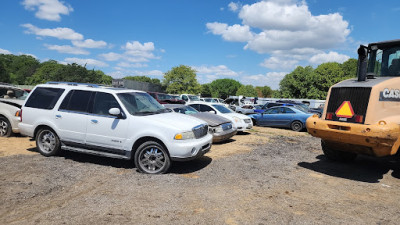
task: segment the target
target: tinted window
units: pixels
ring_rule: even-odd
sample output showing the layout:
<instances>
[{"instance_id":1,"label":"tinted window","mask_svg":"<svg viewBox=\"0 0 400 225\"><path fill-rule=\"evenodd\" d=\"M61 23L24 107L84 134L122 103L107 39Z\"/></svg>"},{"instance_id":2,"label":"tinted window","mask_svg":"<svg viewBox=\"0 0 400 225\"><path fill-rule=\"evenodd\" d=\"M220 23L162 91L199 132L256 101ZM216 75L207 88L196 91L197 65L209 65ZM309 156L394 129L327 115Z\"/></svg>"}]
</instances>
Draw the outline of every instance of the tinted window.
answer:
<instances>
[{"instance_id":1,"label":"tinted window","mask_svg":"<svg viewBox=\"0 0 400 225\"><path fill-rule=\"evenodd\" d=\"M190 106L192 107L198 111L200 111L200 105L198 104L191 104Z\"/></svg>"},{"instance_id":2,"label":"tinted window","mask_svg":"<svg viewBox=\"0 0 400 225\"><path fill-rule=\"evenodd\" d=\"M117 101L112 94L100 92L97 92L94 99L93 112L91 113L95 114L104 115L109 115L109 110L112 108L119 108L121 111L121 109Z\"/></svg>"},{"instance_id":3,"label":"tinted window","mask_svg":"<svg viewBox=\"0 0 400 225\"><path fill-rule=\"evenodd\" d=\"M84 112L88 112L89 101L91 96L93 92L89 91L76 90L70 91L62 103L59 109L63 109L71 111Z\"/></svg>"},{"instance_id":4,"label":"tinted window","mask_svg":"<svg viewBox=\"0 0 400 225\"><path fill-rule=\"evenodd\" d=\"M265 113L270 114L278 114L279 112L279 108L274 108L269 110Z\"/></svg>"},{"instance_id":5,"label":"tinted window","mask_svg":"<svg viewBox=\"0 0 400 225\"><path fill-rule=\"evenodd\" d=\"M214 111L214 112L216 111L209 106L207 105L200 105L200 111L203 112Z\"/></svg>"},{"instance_id":6,"label":"tinted window","mask_svg":"<svg viewBox=\"0 0 400 225\"><path fill-rule=\"evenodd\" d=\"M27 107L37 108L42 109L53 109L58 100L64 91L64 89L56 88L49 88L39 87L34 90L34 91L30 96L25 105Z\"/></svg>"},{"instance_id":7,"label":"tinted window","mask_svg":"<svg viewBox=\"0 0 400 225\"><path fill-rule=\"evenodd\" d=\"M295 113L292 109L284 107L283 109L282 107L283 113L289 113L294 114Z\"/></svg>"}]
</instances>

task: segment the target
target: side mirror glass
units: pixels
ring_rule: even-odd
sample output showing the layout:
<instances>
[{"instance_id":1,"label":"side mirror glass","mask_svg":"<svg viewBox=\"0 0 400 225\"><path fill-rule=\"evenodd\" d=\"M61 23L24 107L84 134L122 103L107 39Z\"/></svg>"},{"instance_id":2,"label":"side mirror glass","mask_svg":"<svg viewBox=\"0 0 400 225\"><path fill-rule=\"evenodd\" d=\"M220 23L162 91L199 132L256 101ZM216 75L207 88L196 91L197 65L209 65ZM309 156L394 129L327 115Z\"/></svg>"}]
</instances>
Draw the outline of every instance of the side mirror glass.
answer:
<instances>
[{"instance_id":1,"label":"side mirror glass","mask_svg":"<svg viewBox=\"0 0 400 225\"><path fill-rule=\"evenodd\" d=\"M118 116L116 117L120 116L121 112L119 108L112 108L109 110L109 114L113 116Z\"/></svg>"}]
</instances>

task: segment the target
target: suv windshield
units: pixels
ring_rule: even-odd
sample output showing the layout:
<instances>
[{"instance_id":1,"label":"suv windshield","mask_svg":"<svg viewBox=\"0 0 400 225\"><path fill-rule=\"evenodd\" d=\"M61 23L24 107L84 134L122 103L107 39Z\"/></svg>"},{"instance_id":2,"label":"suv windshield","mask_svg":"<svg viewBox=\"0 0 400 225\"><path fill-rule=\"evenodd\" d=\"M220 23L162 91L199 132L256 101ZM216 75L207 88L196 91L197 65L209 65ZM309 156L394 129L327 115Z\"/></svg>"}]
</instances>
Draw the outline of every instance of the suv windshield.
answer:
<instances>
[{"instance_id":1,"label":"suv windshield","mask_svg":"<svg viewBox=\"0 0 400 225\"><path fill-rule=\"evenodd\" d=\"M392 47L380 48L376 46L371 46L371 51L369 60L368 65L368 69L367 74L377 76L400 76L400 47Z\"/></svg>"},{"instance_id":2,"label":"suv windshield","mask_svg":"<svg viewBox=\"0 0 400 225\"><path fill-rule=\"evenodd\" d=\"M188 95L189 99L192 101L200 101L200 98L198 96L192 95Z\"/></svg>"},{"instance_id":3,"label":"suv windshield","mask_svg":"<svg viewBox=\"0 0 400 225\"><path fill-rule=\"evenodd\" d=\"M229 109L222 105L218 105L214 104L216 105L211 105L220 112L224 114L229 113L233 113L233 111Z\"/></svg>"},{"instance_id":4,"label":"suv windshield","mask_svg":"<svg viewBox=\"0 0 400 225\"><path fill-rule=\"evenodd\" d=\"M148 94L147 93L133 92L130 92L126 93L121 93L117 94L117 95L128 111L131 115L149 115L167 112L164 107Z\"/></svg>"}]
</instances>

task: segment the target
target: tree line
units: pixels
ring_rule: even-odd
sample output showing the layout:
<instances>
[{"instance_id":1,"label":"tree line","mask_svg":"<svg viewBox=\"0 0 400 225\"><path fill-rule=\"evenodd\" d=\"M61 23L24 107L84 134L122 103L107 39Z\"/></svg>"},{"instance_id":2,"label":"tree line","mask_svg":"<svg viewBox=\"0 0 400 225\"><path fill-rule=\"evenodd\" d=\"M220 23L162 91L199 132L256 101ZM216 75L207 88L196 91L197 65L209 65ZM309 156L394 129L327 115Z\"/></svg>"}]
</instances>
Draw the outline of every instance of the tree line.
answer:
<instances>
[{"instance_id":1,"label":"tree line","mask_svg":"<svg viewBox=\"0 0 400 225\"><path fill-rule=\"evenodd\" d=\"M184 65L177 66L166 72L162 80L145 76L127 76L122 79L126 79L156 84L161 85L165 92L170 93L179 94L186 93L219 98L226 98L229 96L239 96L239 95L256 97L295 98L325 99L330 86L340 81L356 76L357 63L357 59L350 59L343 63L324 63L315 68L308 66L305 67L299 66L289 73L284 76L279 85L279 90L273 90L268 86L259 86L245 85L236 80L227 78L223 79L217 79L209 83L204 84L200 84L197 79L196 71L191 67ZM49 60L41 63L32 56L22 55L0 54L0 82L24 85L34 85L51 81L77 82L103 84L110 85L112 82L112 77L107 75L101 70L89 70L84 66L79 65L75 63L65 65L61 64L54 60Z\"/></svg>"}]
</instances>

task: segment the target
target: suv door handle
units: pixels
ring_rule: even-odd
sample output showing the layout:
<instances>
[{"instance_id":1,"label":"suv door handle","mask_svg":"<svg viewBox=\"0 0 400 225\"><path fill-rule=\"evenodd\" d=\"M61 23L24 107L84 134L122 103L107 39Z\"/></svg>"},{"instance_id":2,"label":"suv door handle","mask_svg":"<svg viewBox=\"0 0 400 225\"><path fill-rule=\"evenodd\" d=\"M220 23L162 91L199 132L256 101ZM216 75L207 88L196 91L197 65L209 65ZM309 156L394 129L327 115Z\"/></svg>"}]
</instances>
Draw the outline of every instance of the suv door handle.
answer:
<instances>
[{"instance_id":1,"label":"suv door handle","mask_svg":"<svg viewBox=\"0 0 400 225\"><path fill-rule=\"evenodd\" d=\"M60 115L55 115L56 119L61 119L63 117Z\"/></svg>"},{"instance_id":2,"label":"suv door handle","mask_svg":"<svg viewBox=\"0 0 400 225\"><path fill-rule=\"evenodd\" d=\"M90 121L94 124L97 124L98 122L98 120L92 120Z\"/></svg>"}]
</instances>

